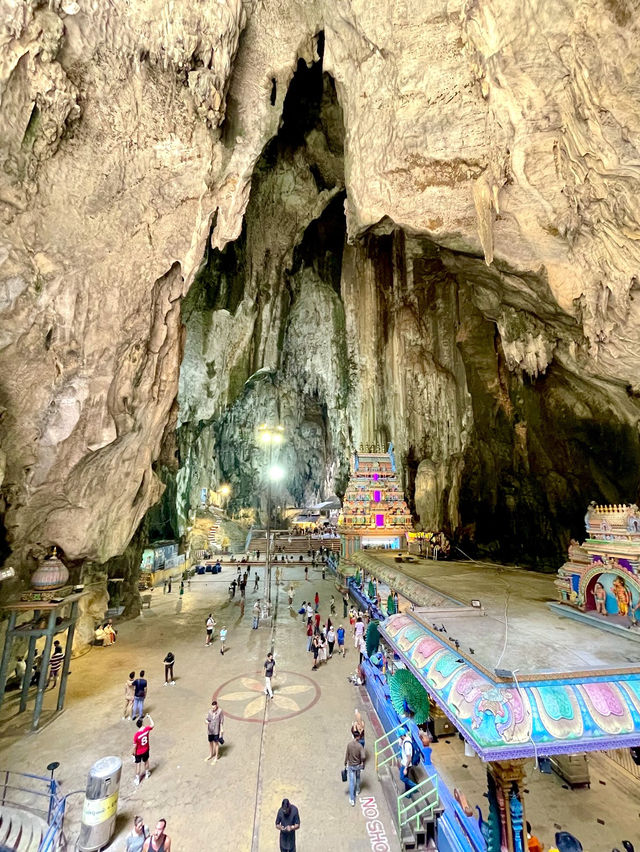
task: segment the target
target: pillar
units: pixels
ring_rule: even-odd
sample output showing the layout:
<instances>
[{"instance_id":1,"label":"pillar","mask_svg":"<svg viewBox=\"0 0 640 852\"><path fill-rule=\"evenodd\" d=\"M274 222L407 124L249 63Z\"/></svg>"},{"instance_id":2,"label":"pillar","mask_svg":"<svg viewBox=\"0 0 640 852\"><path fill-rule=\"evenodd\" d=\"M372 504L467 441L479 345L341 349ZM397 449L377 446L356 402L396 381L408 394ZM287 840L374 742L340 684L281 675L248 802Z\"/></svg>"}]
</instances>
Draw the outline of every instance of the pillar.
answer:
<instances>
[{"instance_id":1,"label":"pillar","mask_svg":"<svg viewBox=\"0 0 640 852\"><path fill-rule=\"evenodd\" d=\"M522 790L525 774L523 760L507 760L488 763L488 769L495 784L499 807L501 827L501 847L509 852L523 852L526 848L526 844L523 834L523 826L525 822Z\"/></svg>"},{"instance_id":2,"label":"pillar","mask_svg":"<svg viewBox=\"0 0 640 852\"><path fill-rule=\"evenodd\" d=\"M14 631L16 622L16 611L10 611L9 617L9 621L5 638L5 643L0 664L0 707L4 697L5 689L14 635Z\"/></svg>"}]
</instances>

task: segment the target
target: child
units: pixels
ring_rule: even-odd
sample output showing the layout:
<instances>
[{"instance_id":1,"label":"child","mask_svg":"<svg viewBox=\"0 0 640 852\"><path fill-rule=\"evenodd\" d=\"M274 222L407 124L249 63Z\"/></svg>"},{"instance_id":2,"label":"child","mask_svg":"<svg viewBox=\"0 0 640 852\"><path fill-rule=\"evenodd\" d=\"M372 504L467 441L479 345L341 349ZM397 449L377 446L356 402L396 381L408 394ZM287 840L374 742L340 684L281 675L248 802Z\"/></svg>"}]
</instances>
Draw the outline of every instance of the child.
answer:
<instances>
[{"instance_id":1,"label":"child","mask_svg":"<svg viewBox=\"0 0 640 852\"><path fill-rule=\"evenodd\" d=\"M227 630L226 626L223 626L220 631L219 637L220 641L220 652L223 656L225 652L225 641L226 643Z\"/></svg>"}]
</instances>

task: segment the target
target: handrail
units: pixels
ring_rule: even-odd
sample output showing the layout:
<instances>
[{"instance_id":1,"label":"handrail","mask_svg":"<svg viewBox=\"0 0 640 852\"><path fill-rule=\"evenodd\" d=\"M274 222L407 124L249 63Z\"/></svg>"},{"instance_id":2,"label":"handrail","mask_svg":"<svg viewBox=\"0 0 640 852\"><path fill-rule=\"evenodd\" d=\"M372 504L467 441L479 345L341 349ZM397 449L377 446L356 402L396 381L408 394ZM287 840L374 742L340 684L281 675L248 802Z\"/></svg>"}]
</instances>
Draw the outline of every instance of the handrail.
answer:
<instances>
[{"instance_id":1,"label":"handrail","mask_svg":"<svg viewBox=\"0 0 640 852\"><path fill-rule=\"evenodd\" d=\"M58 803L53 813L49 822L49 826L38 848L38 852L50 852L55 848L54 844L56 843L59 834L62 830L66 806L66 795Z\"/></svg>"},{"instance_id":2,"label":"handrail","mask_svg":"<svg viewBox=\"0 0 640 852\"><path fill-rule=\"evenodd\" d=\"M438 786L438 778L436 774L432 776L428 776L421 782L398 796L397 806L398 810L398 826L400 830L404 824L407 824L414 819L416 820L416 829L420 828L420 820L426 816L432 818L439 801ZM423 808L414 813L409 817L405 818L407 813L412 810L423 801L428 803ZM417 799L413 798L418 790L426 790ZM402 807L401 803L403 799L409 803ZM435 798L430 801L431 797L435 792Z\"/></svg>"},{"instance_id":3,"label":"handrail","mask_svg":"<svg viewBox=\"0 0 640 852\"><path fill-rule=\"evenodd\" d=\"M397 737L391 742L389 741L382 749L379 745L383 740L387 740L398 730L405 727L406 722L400 722L400 723L377 739L374 745L375 765L376 771L391 760L396 756L395 746L402 737ZM387 751L388 749L392 749L391 754L382 761L379 760L380 755Z\"/></svg>"}]
</instances>

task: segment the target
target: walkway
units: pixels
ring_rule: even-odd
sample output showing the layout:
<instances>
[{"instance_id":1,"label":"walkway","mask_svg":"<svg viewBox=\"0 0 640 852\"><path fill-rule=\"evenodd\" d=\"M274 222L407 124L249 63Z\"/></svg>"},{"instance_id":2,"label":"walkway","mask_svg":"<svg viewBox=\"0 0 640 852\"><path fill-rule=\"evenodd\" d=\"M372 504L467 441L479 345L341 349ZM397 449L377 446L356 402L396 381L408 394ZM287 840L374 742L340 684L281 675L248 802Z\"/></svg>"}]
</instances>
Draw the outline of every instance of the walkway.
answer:
<instances>
[{"instance_id":1,"label":"walkway","mask_svg":"<svg viewBox=\"0 0 640 852\"><path fill-rule=\"evenodd\" d=\"M116 841L111 848L120 849L135 814L141 813L152 826L160 816L166 817L174 851L208 849L259 852L278 849L275 815L283 797L288 796L300 809L302 827L298 835L298 850L326 849L365 852L372 849L362 809L349 807L346 785L339 781L353 711L360 699L357 690L346 681L357 662L352 648L346 659L335 658L313 673L301 619L290 613L282 584L273 634L276 661L275 698L268 705L262 693L262 663L270 646L271 630L264 626L251 631L251 606L257 595L249 594L244 620L237 605L228 601L227 587L236 570L225 566L222 575L196 577L180 602L176 586L170 596L155 590L152 608L133 621L120 624L118 642L111 648L96 648L72 662L65 713L36 735L25 734L25 726L13 716L0 722L0 743L5 767L41 773L51 760L61 761L57 775L64 783L63 792L83 788L90 764L107 753L120 755L124 762ZM149 681L148 707L156 726L151 736L151 777L135 789L130 755L133 724L121 720L121 697L126 676L131 669L146 669ZM305 597L320 593L322 617L326 620L330 593L335 593L339 614L343 610L329 574L323 582L318 568L305 583L301 566L284 566L286 584L294 580L296 610ZM207 751L205 717L215 692L227 714L224 746L216 766L204 761ZM375 796L392 851L400 848L371 761L363 780L362 796ZM216 635L225 622L228 628L227 654L220 656L217 637L213 647L204 647L204 622L211 609L217 622ZM163 657L171 649L176 656L176 687L163 687ZM82 796L76 797L67 822L72 840L76 837ZM15 703L11 697L5 706L7 713L14 713ZM54 705L53 691L46 694L45 707Z\"/></svg>"}]
</instances>

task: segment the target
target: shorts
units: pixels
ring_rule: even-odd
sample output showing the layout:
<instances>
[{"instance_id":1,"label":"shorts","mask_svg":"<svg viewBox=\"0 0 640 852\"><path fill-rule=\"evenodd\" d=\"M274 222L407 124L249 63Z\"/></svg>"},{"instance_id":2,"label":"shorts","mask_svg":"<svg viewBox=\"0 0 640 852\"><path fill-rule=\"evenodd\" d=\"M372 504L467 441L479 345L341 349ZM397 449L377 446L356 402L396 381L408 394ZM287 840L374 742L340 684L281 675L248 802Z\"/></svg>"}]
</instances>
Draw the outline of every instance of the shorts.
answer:
<instances>
[{"instance_id":1,"label":"shorts","mask_svg":"<svg viewBox=\"0 0 640 852\"><path fill-rule=\"evenodd\" d=\"M337 640L338 644L339 648L340 647L344 646L344 637L342 640L340 639Z\"/></svg>"},{"instance_id":2,"label":"shorts","mask_svg":"<svg viewBox=\"0 0 640 852\"><path fill-rule=\"evenodd\" d=\"M141 754L135 754L135 764L142 763L149 763L149 756L150 752L147 748L147 751Z\"/></svg>"},{"instance_id":3,"label":"shorts","mask_svg":"<svg viewBox=\"0 0 640 852\"><path fill-rule=\"evenodd\" d=\"M213 631L212 629L207 629L206 632L208 636L211 636Z\"/></svg>"},{"instance_id":4,"label":"shorts","mask_svg":"<svg viewBox=\"0 0 640 852\"><path fill-rule=\"evenodd\" d=\"M208 741L211 742L219 743L220 739L220 735L218 734L208 734Z\"/></svg>"}]
</instances>

